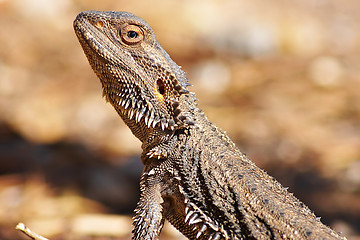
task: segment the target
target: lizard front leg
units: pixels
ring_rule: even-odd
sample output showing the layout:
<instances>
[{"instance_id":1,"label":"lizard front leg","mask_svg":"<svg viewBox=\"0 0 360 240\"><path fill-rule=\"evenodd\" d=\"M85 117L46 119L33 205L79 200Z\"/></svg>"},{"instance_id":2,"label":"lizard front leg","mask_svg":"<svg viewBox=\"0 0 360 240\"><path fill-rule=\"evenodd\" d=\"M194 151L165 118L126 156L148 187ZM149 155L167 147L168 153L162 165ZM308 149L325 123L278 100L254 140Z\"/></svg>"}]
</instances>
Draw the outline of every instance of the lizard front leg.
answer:
<instances>
[{"instance_id":1,"label":"lizard front leg","mask_svg":"<svg viewBox=\"0 0 360 240\"><path fill-rule=\"evenodd\" d=\"M140 183L141 196L139 201L135 210L135 214L133 225L134 225L133 232L133 239L150 240L158 239L160 233L163 226L164 222L162 207L163 199L161 196L161 175L155 174L156 170L155 169L146 167L142 175Z\"/></svg>"}]
</instances>

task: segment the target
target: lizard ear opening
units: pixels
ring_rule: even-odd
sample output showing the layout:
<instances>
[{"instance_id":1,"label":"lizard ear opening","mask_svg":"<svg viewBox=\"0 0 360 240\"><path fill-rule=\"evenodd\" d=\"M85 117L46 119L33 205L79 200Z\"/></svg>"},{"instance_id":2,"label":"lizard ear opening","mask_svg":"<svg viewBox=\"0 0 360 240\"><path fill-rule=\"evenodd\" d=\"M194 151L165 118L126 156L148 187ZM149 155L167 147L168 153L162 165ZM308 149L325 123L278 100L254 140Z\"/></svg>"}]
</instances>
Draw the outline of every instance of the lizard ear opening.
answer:
<instances>
[{"instance_id":1,"label":"lizard ear opening","mask_svg":"<svg viewBox=\"0 0 360 240\"><path fill-rule=\"evenodd\" d=\"M160 94L163 95L165 94L165 86L164 82L160 79L158 79L157 82L157 89Z\"/></svg>"}]
</instances>

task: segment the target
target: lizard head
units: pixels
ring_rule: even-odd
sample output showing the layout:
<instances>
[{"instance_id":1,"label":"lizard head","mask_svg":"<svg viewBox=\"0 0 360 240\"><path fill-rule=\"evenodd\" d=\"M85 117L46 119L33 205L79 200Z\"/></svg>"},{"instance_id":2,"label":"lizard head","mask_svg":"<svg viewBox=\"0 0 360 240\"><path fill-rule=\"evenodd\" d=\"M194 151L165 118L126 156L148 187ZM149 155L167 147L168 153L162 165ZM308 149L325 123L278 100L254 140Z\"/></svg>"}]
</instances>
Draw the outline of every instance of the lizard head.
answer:
<instances>
[{"instance_id":1,"label":"lizard head","mask_svg":"<svg viewBox=\"0 0 360 240\"><path fill-rule=\"evenodd\" d=\"M191 111L184 111L195 99L193 94L188 91L189 84L184 72L171 59L156 40L155 35L148 23L130 13L124 12L109 12L87 11L79 14L74 22L74 29L92 68L101 81L104 95L117 111L136 136L143 141L148 130L169 131L193 124L191 117Z\"/></svg>"}]
</instances>

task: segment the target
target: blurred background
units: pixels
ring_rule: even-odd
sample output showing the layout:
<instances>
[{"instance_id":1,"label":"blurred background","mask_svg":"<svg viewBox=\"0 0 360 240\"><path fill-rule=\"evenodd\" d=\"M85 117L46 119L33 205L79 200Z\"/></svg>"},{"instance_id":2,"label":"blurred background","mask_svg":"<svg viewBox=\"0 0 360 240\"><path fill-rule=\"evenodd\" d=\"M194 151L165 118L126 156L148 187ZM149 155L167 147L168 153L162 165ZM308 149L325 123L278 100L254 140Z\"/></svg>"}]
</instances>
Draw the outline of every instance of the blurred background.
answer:
<instances>
[{"instance_id":1,"label":"blurred background","mask_svg":"<svg viewBox=\"0 0 360 240\"><path fill-rule=\"evenodd\" d=\"M277 179L306 204L327 224L350 239L360 239L360 0L285 0L273 1L251 0L156 0L150 1L100 0L0 0L0 239L27 239L13 228L20 221L49 239L130 239L132 213L138 199L138 187L142 166L139 156L141 152L140 143L130 132L112 108L103 98L100 82L92 71L73 32L72 22L80 11L87 10L129 11L148 21L155 31L159 41L172 57L187 73L199 100L199 104L211 120L228 133L236 143L255 163ZM185 239L176 231L166 224L161 239Z\"/></svg>"}]
</instances>

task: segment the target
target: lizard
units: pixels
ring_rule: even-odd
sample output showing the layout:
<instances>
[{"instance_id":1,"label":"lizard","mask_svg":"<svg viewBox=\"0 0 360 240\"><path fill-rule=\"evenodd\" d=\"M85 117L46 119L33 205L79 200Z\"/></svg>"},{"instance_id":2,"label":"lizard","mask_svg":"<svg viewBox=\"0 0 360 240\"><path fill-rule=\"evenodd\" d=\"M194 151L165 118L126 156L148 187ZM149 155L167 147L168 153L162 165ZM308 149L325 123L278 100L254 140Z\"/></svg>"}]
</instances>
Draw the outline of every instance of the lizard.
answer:
<instances>
[{"instance_id":1,"label":"lizard","mask_svg":"<svg viewBox=\"0 0 360 240\"><path fill-rule=\"evenodd\" d=\"M189 90L190 83L184 71L170 57L157 41L153 30L146 21L128 12L115 12L85 11L78 14L73 24L75 32L91 67L101 81L104 95L136 137L142 142L141 162L145 165L140 180L140 199L137 205L133 219L132 239L158 239L165 220L169 222L189 239L205 239L209 240L230 239L346 239L336 232L323 224L308 207L293 195L276 180L254 164L247 156L240 151L229 137L209 120L198 106L195 94Z\"/></svg>"}]
</instances>

